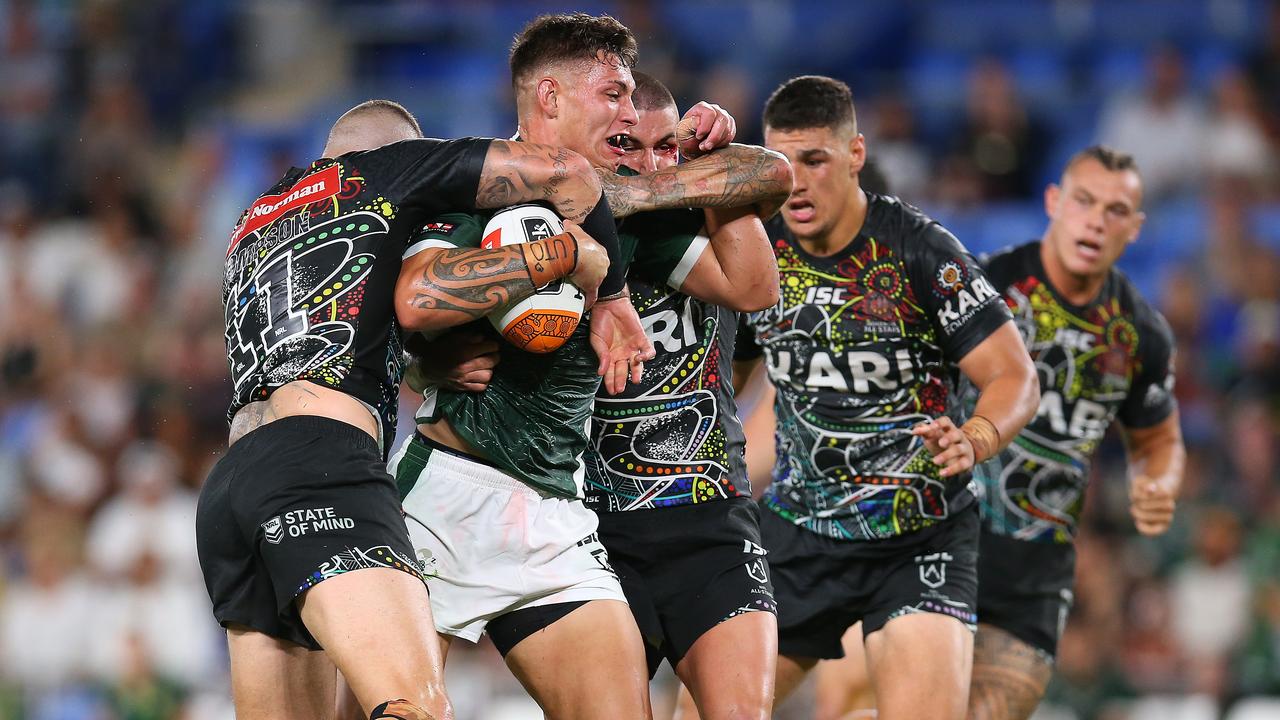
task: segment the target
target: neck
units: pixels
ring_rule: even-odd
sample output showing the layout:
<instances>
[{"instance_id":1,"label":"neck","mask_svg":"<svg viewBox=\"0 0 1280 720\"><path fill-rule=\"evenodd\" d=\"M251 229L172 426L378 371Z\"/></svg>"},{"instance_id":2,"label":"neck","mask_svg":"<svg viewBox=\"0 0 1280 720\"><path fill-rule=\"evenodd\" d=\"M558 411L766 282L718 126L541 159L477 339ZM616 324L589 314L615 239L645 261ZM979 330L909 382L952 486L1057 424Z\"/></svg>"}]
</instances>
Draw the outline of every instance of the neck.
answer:
<instances>
[{"instance_id":1,"label":"neck","mask_svg":"<svg viewBox=\"0 0 1280 720\"><path fill-rule=\"evenodd\" d=\"M1070 272L1062 264L1054 253L1050 251L1047 235L1041 239L1040 256L1048 281L1058 294L1074 305L1085 305L1094 299L1101 290L1107 276L1106 272L1095 275L1081 275Z\"/></svg>"},{"instance_id":2,"label":"neck","mask_svg":"<svg viewBox=\"0 0 1280 720\"><path fill-rule=\"evenodd\" d=\"M811 254L819 256L831 255L845 248L857 236L865 222L868 210L868 200L864 191L856 185L850 204L834 226L826 233L805 239L798 239L802 248Z\"/></svg>"},{"instance_id":3,"label":"neck","mask_svg":"<svg viewBox=\"0 0 1280 720\"><path fill-rule=\"evenodd\" d=\"M564 145L560 142L558 133L546 118L535 116L518 117L517 131L521 140L535 143L555 145Z\"/></svg>"}]
</instances>

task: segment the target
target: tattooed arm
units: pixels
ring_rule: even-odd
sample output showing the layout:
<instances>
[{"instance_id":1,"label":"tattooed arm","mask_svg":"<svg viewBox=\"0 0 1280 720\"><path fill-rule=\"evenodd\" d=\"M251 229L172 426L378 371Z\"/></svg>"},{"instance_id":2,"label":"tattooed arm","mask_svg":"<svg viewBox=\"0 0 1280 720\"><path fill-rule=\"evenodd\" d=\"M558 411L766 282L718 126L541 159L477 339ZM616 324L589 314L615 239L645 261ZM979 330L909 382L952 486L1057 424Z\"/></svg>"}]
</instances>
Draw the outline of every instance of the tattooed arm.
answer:
<instances>
[{"instance_id":1,"label":"tattooed arm","mask_svg":"<svg viewBox=\"0 0 1280 720\"><path fill-rule=\"evenodd\" d=\"M487 153L476 194L476 205L480 208L500 208L521 203L543 201L550 203L562 217L580 222L594 209L601 196L601 183L585 158L567 149L525 142L493 140Z\"/></svg>"},{"instance_id":2,"label":"tattooed arm","mask_svg":"<svg viewBox=\"0 0 1280 720\"><path fill-rule=\"evenodd\" d=\"M408 331L434 331L466 323L489 314L496 309L527 298L538 288L554 280L568 277L592 300L609 264L605 250L572 221L565 221L565 233L538 241L489 249L429 248L409 257L402 265L395 292L396 312L400 325Z\"/></svg>"},{"instance_id":3,"label":"tattooed arm","mask_svg":"<svg viewBox=\"0 0 1280 720\"><path fill-rule=\"evenodd\" d=\"M780 208L791 192L792 175L789 163L781 154L757 146L733 144L693 160L645 175L626 177L604 170L597 170L607 199L615 217L624 217L638 212L681 207L726 208L754 206L761 217L768 218Z\"/></svg>"}]
</instances>

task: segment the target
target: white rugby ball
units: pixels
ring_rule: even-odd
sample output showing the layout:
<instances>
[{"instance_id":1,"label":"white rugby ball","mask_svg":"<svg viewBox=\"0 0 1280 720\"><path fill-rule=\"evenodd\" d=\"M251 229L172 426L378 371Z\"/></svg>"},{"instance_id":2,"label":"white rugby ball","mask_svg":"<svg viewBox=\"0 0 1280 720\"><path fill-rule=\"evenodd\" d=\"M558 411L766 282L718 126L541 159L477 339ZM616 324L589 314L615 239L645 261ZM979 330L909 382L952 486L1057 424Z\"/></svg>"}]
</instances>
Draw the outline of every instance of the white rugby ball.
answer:
<instances>
[{"instance_id":1,"label":"white rugby ball","mask_svg":"<svg viewBox=\"0 0 1280 720\"><path fill-rule=\"evenodd\" d=\"M573 333L580 321L584 311L585 298L581 291L568 280L557 280L546 285L524 300L497 309L488 316L491 322L508 341L526 351L540 353L551 352L561 347ZM483 231L481 247L490 248L541 240L563 232L561 220L553 211L542 206L525 204L509 207L495 213Z\"/></svg>"}]
</instances>

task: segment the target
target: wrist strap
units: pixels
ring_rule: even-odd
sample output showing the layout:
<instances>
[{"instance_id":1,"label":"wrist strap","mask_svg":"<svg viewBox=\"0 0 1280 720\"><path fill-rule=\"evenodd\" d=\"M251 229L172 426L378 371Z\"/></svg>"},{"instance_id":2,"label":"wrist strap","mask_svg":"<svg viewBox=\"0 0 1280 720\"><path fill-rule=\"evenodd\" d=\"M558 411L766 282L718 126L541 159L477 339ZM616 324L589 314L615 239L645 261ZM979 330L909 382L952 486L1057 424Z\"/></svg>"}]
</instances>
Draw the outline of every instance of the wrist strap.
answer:
<instances>
[{"instance_id":1,"label":"wrist strap","mask_svg":"<svg viewBox=\"0 0 1280 720\"><path fill-rule=\"evenodd\" d=\"M535 288L541 288L552 282L572 274L577 267L578 249L577 241L571 234L566 232L541 240L522 244L518 246L522 251L530 279Z\"/></svg>"},{"instance_id":2,"label":"wrist strap","mask_svg":"<svg viewBox=\"0 0 1280 720\"><path fill-rule=\"evenodd\" d=\"M981 415L973 415L960 429L969 441L974 450L975 458L975 463L982 462L994 456L999 450L1001 446L1001 440L998 428L988 419Z\"/></svg>"}]
</instances>

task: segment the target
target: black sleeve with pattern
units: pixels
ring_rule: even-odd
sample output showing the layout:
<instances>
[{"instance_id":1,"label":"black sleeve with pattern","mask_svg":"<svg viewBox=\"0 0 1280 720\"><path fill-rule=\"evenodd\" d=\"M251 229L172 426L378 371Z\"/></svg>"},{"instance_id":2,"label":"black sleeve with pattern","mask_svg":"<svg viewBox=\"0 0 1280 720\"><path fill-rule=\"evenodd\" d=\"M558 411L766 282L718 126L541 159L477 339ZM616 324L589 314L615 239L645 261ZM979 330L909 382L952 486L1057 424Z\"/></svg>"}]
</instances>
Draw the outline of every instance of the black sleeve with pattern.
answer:
<instances>
[{"instance_id":1,"label":"black sleeve with pattern","mask_svg":"<svg viewBox=\"0 0 1280 720\"><path fill-rule=\"evenodd\" d=\"M487 138L465 138L454 140L427 139L398 141L369 151L350 154L349 160L379 192L402 210L432 216L445 212L475 209L476 195L486 155L492 140Z\"/></svg>"},{"instance_id":2,"label":"black sleeve with pattern","mask_svg":"<svg viewBox=\"0 0 1280 720\"><path fill-rule=\"evenodd\" d=\"M950 361L958 361L1012 317L1006 304L975 259L952 234L936 222L923 223L905 242L910 261L911 282L922 307L937 331L939 344Z\"/></svg>"},{"instance_id":3,"label":"black sleeve with pattern","mask_svg":"<svg viewBox=\"0 0 1280 720\"><path fill-rule=\"evenodd\" d=\"M1126 428L1147 428L1164 421L1178 407L1174 395L1174 368L1175 352L1172 331L1162 316L1154 310L1144 306L1139 308L1134 315L1139 337L1138 351L1141 367L1117 416Z\"/></svg>"}]
</instances>

